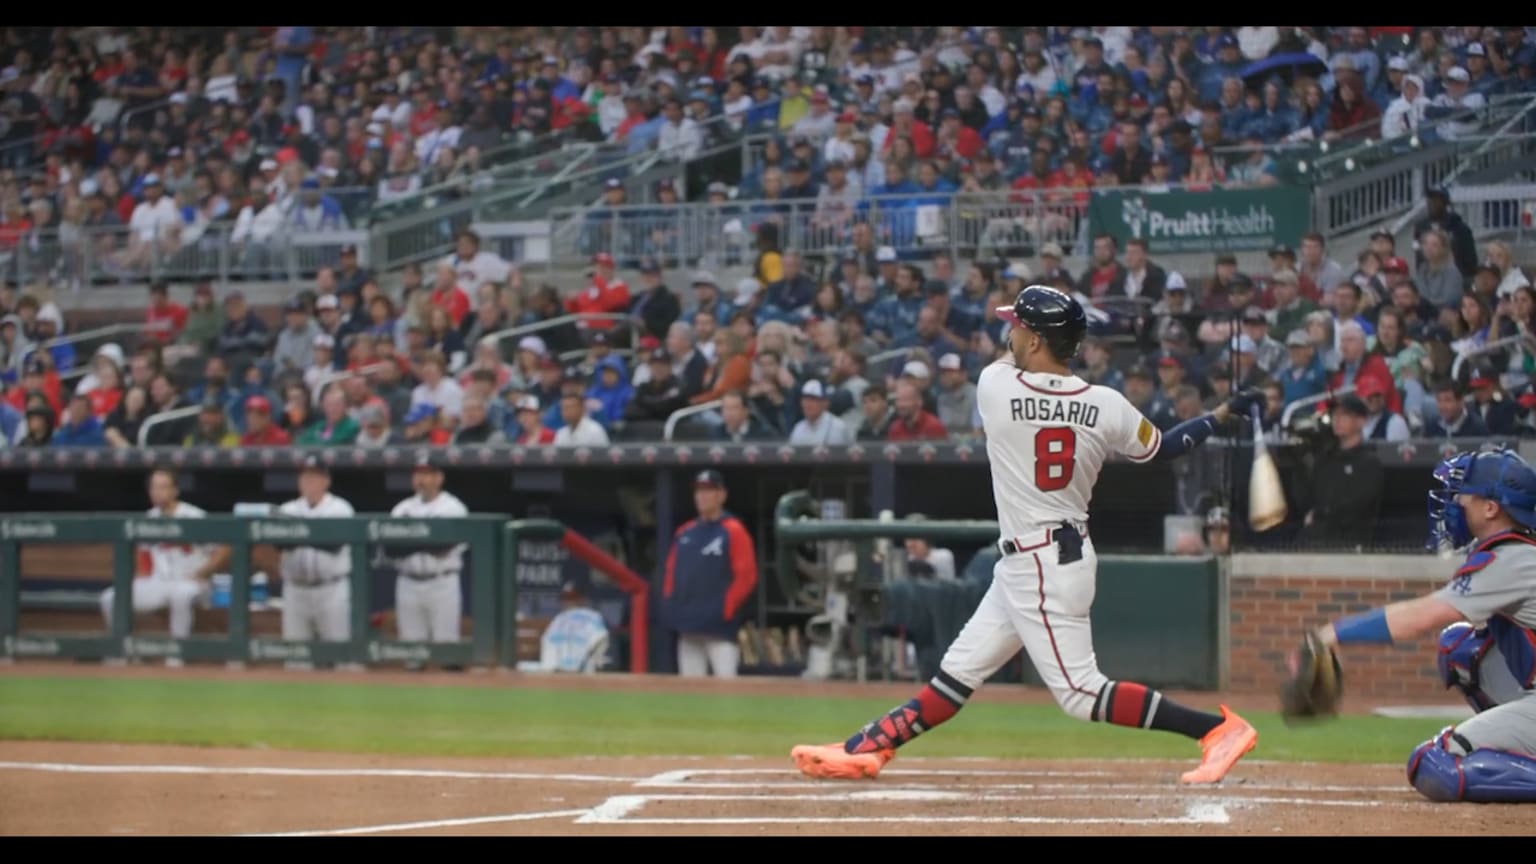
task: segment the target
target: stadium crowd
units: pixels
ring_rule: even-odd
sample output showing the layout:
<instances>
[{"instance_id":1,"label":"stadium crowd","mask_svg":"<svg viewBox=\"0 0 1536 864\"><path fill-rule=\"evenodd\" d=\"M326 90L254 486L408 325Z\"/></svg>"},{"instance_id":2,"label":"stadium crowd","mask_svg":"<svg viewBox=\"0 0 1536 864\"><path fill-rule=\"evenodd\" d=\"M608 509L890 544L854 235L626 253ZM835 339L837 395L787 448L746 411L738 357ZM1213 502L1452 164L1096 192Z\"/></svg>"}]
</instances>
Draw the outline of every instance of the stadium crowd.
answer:
<instances>
[{"instance_id":1,"label":"stadium crowd","mask_svg":"<svg viewBox=\"0 0 1536 864\"><path fill-rule=\"evenodd\" d=\"M276 233L341 227L367 219L367 206L461 179L471 189L486 153L510 147L551 149L568 140L604 141L686 160L720 138L767 132L786 136L739 190L744 198L764 194L768 169L783 167L785 189L797 186L791 137L813 142L809 167L818 182L827 163L844 162L854 190L890 189L921 182L912 160L935 160L941 182L961 187L969 174L984 188L1155 182L1268 182L1274 168L1263 158L1224 160L1215 151L1227 146L1419 133L1427 139L1466 131L1451 115L1502 93L1531 92L1536 46L1524 28L1084 28L634 27L552 28L85 28L5 28L0 37L0 254L37 231L129 226L142 244L177 247L222 222L240 243L260 242Z\"/></svg>"},{"instance_id":2,"label":"stadium crowd","mask_svg":"<svg viewBox=\"0 0 1536 864\"><path fill-rule=\"evenodd\" d=\"M13 445L132 445L148 415L198 405L198 416L149 428L150 444L594 443L654 437L676 409L722 399L721 411L696 414L689 435L806 444L974 435L974 377L1005 339L993 310L1031 280L1070 288L1094 305L1095 337L1082 354L1086 377L1118 387L1165 427L1241 385L1269 387L1271 425L1285 405L1343 383L1360 387L1370 437L1531 431L1533 342L1481 357L1479 345L1530 330L1532 288L1503 245L1479 250L1441 191L1415 230L1412 255L1381 234L1357 262L1334 262L1317 235L1272 250L1270 272L1245 274L1220 256L1208 281L1164 270L1139 247L1094 237L1089 271L1067 273L1059 244L1042 243L1034 273L1019 261L907 255L880 243L852 205L845 216L849 242L834 259L808 260L758 230L749 278L731 286L671 255L593 256L591 285L565 298L465 235L448 259L374 275L347 248L268 323L240 295L199 284L190 309L170 302L166 285L151 288L153 335L129 355L115 344L78 358L72 345L37 346L70 330L46 291L0 289L0 436ZM474 169L465 160L516 138L558 133L695 155L713 133L781 132L735 195L858 200L878 192L1173 182L1271 183L1273 161L1259 148L1238 163L1212 158L1222 146L1384 134L1393 122L1425 136L1460 134L1449 113L1502 93L1529 91L1536 45L1523 28L706 28L422 29L336 28L3 30L11 64L0 69L8 129L0 145L0 255L42 230L122 225L132 230L126 257L221 220L249 233L346 225L330 189L366 186L384 200ZM508 345L486 335L575 311L629 314L639 335L605 320L544 330ZM1324 61L1319 75L1296 75L1299 53ZM905 349L890 369L876 355ZM1478 358L1450 376L1458 354Z\"/></svg>"},{"instance_id":3,"label":"stadium crowd","mask_svg":"<svg viewBox=\"0 0 1536 864\"><path fill-rule=\"evenodd\" d=\"M1028 283L1046 283L1077 294L1089 307L1092 334L1077 363L1086 380L1116 387L1164 429L1205 409L1238 387L1261 386L1269 395L1265 426L1273 429L1286 405L1345 385L1357 388L1367 439L1536 434L1536 292L1503 243L1488 244L1480 261L1465 224L1435 189L1428 214L1414 227L1420 252L1411 264L1385 231L1348 267L1331 258L1319 234L1270 250L1268 272L1242 273L1231 255L1217 256L1206 281L1163 268L1134 239L1122 250L1109 235L1096 237L1088 269L1072 274L1054 243L1041 248L1037 272L1021 261L953 260L943 252L924 262L901 262L887 246L826 261L817 280L799 252L761 251L746 278L725 286L709 271L674 273L652 259L625 273L606 252L593 257L589 286L570 296L525 281L520 271L464 232L450 257L382 278L357 265L354 249L286 303L271 326L233 289L217 299L210 284L197 285L190 309L172 302L164 283L149 289L148 338L129 356L113 342L85 360L70 343L39 348L63 329L59 307L8 287L0 291L0 437L17 446L136 445L145 418L163 411L197 405L197 416L154 424L146 443L225 446L424 443L600 445L619 440L656 440L673 412L721 399L719 409L696 412L684 434L718 440L822 444L962 438L978 435L974 382L981 367L1006 351L1006 326L994 313ZM570 321L507 339L502 332L575 313L604 313L617 318ZM1513 336L1509 349L1480 353L1484 345Z\"/></svg>"}]
</instances>

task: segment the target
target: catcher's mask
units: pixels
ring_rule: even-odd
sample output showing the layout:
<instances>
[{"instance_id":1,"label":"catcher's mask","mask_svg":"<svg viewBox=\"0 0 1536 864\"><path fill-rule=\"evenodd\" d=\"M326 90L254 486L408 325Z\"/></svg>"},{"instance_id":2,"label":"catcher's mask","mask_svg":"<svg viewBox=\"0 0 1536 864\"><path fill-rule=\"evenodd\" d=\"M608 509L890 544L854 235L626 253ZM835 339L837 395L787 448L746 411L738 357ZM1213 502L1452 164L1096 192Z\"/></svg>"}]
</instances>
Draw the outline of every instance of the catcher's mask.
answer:
<instances>
[{"instance_id":1,"label":"catcher's mask","mask_svg":"<svg viewBox=\"0 0 1536 864\"><path fill-rule=\"evenodd\" d=\"M1461 550L1474 540L1463 508L1456 500L1457 495L1473 495L1494 501L1519 525L1528 529L1536 528L1536 471L1513 451L1506 448L1490 448L1479 451L1458 453L1437 464L1432 476L1442 487L1428 492L1430 537L1426 547L1432 551Z\"/></svg>"}]
</instances>

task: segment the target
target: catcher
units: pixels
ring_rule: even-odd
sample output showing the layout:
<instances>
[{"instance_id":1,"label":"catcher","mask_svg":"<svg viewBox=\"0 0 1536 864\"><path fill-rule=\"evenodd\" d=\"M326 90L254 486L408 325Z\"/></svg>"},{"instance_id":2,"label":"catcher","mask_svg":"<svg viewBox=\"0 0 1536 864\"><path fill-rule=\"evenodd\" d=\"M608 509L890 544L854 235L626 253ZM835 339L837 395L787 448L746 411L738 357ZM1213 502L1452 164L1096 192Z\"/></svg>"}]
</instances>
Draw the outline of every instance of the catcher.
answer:
<instances>
[{"instance_id":1,"label":"catcher","mask_svg":"<svg viewBox=\"0 0 1536 864\"><path fill-rule=\"evenodd\" d=\"M1511 450L1494 448L1460 453L1441 462L1432 473L1440 488L1430 491L1430 548L1466 553L1466 558L1446 585L1431 594L1337 620L1308 635L1290 658L1289 678L1282 691L1282 714L1287 721L1333 715L1342 689L1341 670L1334 652L1335 645L1384 644L1413 639L1440 630L1437 664L1446 686L1458 688L1477 714L1461 724L1448 726L1413 750L1406 765L1409 783L1433 801L1536 802L1536 598L1536 470Z\"/></svg>"}]
</instances>

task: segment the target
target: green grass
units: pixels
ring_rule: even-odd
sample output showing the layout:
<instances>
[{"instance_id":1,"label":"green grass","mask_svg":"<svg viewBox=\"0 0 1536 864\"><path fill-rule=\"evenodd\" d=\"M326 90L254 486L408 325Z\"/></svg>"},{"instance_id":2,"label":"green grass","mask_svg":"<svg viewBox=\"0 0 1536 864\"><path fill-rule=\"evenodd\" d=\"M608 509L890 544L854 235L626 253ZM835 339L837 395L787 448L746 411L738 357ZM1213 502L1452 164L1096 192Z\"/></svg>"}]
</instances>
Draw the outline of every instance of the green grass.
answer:
<instances>
[{"instance_id":1,"label":"green grass","mask_svg":"<svg viewBox=\"0 0 1536 864\"><path fill-rule=\"evenodd\" d=\"M453 756L698 755L738 754L785 757L793 744L839 740L892 706L890 701L853 698L795 698L697 693L615 692L354 683L61 678L0 676L0 739L96 741ZM1199 754L1191 742L1176 735L1086 723L1066 717L1056 706L980 702L902 750L912 756L982 756L1002 758L1191 758ZM1413 747L1443 726L1445 721L1349 716L1304 729L1287 729L1273 713L1245 713L1261 734L1252 758L1345 762L1404 762Z\"/></svg>"}]
</instances>

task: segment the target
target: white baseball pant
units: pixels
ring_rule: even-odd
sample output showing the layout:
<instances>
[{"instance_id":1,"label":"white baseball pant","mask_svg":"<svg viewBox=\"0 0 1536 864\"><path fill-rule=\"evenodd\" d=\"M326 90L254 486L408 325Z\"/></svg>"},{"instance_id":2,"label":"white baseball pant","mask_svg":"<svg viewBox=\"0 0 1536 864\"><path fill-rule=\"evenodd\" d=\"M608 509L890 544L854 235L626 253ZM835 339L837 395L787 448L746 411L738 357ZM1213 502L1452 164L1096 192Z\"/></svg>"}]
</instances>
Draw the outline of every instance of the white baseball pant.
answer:
<instances>
[{"instance_id":1,"label":"white baseball pant","mask_svg":"<svg viewBox=\"0 0 1536 864\"><path fill-rule=\"evenodd\" d=\"M1025 544L1024 551L1002 557L994 567L992 584L941 662L942 670L969 688L976 689L1023 648L1062 709L1070 715L1085 720L1090 719L1095 700L1108 679L1099 671L1093 646L1089 613L1095 596L1097 556L1089 539L1083 538L1082 559L1063 566L1057 563L1058 547L1046 541L1043 533Z\"/></svg>"},{"instance_id":2,"label":"white baseball pant","mask_svg":"<svg viewBox=\"0 0 1536 864\"><path fill-rule=\"evenodd\" d=\"M734 641L711 636L680 635L677 646L677 660L679 677L707 677L712 671L715 678L736 678L740 657L740 646Z\"/></svg>"},{"instance_id":3,"label":"white baseball pant","mask_svg":"<svg viewBox=\"0 0 1536 864\"><path fill-rule=\"evenodd\" d=\"M149 577L135 579L132 586L132 607L135 614L170 609L170 634L176 638L186 638L191 636L194 621L194 606L203 590L198 582L190 580L172 580ZM100 599L101 610L109 630L112 624L115 588L107 588Z\"/></svg>"},{"instance_id":4,"label":"white baseball pant","mask_svg":"<svg viewBox=\"0 0 1536 864\"><path fill-rule=\"evenodd\" d=\"M318 586L303 586L292 583L285 583L282 610L282 631L284 640L318 640L330 642L344 642L350 640L351 595L349 582L346 578Z\"/></svg>"},{"instance_id":5,"label":"white baseball pant","mask_svg":"<svg viewBox=\"0 0 1536 864\"><path fill-rule=\"evenodd\" d=\"M396 578L396 611L399 636L402 641L429 642L460 642L462 600L458 573L425 580L417 580L402 576Z\"/></svg>"}]
</instances>

